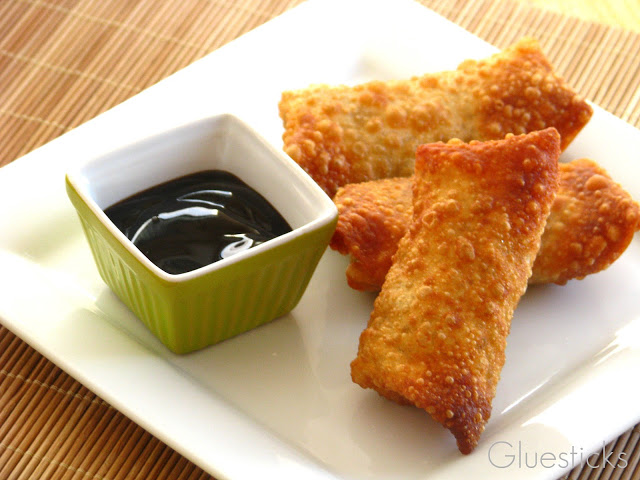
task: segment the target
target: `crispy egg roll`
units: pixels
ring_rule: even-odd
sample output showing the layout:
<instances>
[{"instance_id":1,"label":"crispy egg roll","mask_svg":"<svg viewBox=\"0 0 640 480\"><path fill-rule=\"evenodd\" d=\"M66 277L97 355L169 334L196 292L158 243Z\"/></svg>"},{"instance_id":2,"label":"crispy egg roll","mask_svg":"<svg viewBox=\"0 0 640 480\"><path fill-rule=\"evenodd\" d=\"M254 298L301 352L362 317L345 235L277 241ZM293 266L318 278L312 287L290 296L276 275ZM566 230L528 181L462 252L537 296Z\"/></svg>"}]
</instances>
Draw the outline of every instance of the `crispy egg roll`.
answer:
<instances>
[{"instance_id":1,"label":"crispy egg roll","mask_svg":"<svg viewBox=\"0 0 640 480\"><path fill-rule=\"evenodd\" d=\"M557 160L560 152L560 137L553 128L518 136L509 135L500 141L462 143L457 141L424 145L418 148L413 186L413 211L409 228L399 244L394 260L376 300L367 326L360 336L357 356L351 364L352 380L364 388L371 388L391 400L414 405L427 411L434 419L452 432L462 453L468 454L476 447L491 413L491 406L505 358L506 341L513 313L525 290L558 182Z\"/></svg>"},{"instance_id":2,"label":"crispy egg roll","mask_svg":"<svg viewBox=\"0 0 640 480\"><path fill-rule=\"evenodd\" d=\"M590 159L580 159L559 164L559 185L544 232L529 284L557 283L561 285L572 279L579 279L607 268L625 251L640 226L640 207L620 185L613 181L606 171ZM330 244L331 248L352 258L346 273L348 284L354 289L366 291L378 291L391 264L398 243L408 228L412 213L411 192L412 178L402 177L347 185L339 189L334 199L339 212L338 224Z\"/></svg>"},{"instance_id":3,"label":"crispy egg roll","mask_svg":"<svg viewBox=\"0 0 640 480\"><path fill-rule=\"evenodd\" d=\"M573 279L582 279L586 276L606 269L624 252L631 242L636 231L640 230L640 207L626 191L608 175L604 169L591 160L579 159L566 164L560 164L560 185L550 213L541 243L540 251L536 259L530 284L553 283L562 285Z\"/></svg>"},{"instance_id":4,"label":"crispy egg roll","mask_svg":"<svg viewBox=\"0 0 640 480\"><path fill-rule=\"evenodd\" d=\"M564 150L592 116L592 109L554 70L534 39L526 38L501 52L482 60L465 60L456 70L427 74L408 79L370 82L353 86L314 85L304 89L284 92L279 103L279 112L284 124L283 142L285 150L332 198L339 186L376 179L412 175L417 145L457 138L463 141L501 139L508 133L520 134L555 126L561 135L561 145Z\"/></svg>"}]
</instances>

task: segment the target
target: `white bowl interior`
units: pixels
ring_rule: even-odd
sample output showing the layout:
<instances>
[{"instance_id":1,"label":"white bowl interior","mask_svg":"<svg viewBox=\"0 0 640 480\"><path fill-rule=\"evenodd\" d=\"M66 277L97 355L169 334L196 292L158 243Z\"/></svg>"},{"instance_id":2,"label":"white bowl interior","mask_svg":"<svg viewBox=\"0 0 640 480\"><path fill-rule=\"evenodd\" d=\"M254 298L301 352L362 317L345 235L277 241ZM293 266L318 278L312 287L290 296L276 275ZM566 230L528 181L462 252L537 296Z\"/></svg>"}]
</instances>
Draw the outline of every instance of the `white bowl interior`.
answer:
<instances>
[{"instance_id":1,"label":"white bowl interior","mask_svg":"<svg viewBox=\"0 0 640 480\"><path fill-rule=\"evenodd\" d=\"M78 169L69 173L69 180L86 199L94 202L102 210L123 199L143 190L178 177L208 169L222 169L234 174L260 193L281 213L294 230L322 217L331 216L335 208L333 203L306 173L285 154L275 149L235 116L224 114L201 120L149 138L89 161Z\"/></svg>"}]
</instances>

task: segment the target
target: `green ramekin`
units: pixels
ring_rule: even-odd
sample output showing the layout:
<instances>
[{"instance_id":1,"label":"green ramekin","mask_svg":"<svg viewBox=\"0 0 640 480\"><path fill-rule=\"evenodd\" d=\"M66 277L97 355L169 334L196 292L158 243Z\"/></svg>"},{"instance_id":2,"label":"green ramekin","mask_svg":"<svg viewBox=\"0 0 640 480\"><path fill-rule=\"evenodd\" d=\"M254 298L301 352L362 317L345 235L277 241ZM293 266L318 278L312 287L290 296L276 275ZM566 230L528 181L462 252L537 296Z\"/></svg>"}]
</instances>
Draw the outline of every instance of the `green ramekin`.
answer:
<instances>
[{"instance_id":1,"label":"green ramekin","mask_svg":"<svg viewBox=\"0 0 640 480\"><path fill-rule=\"evenodd\" d=\"M337 211L333 203L306 173L287 156L270 145L243 122L228 113L193 122L92 159L68 172L66 176L67 193L77 212L102 279L150 330L174 353L186 353L217 343L268 322L289 312L299 302L319 261L329 242L337 221ZM149 261L104 214L104 209L123 198L162 182L204 169L223 169L235 174L267 198L292 226L293 231L226 259L184 274L168 274Z\"/></svg>"}]
</instances>

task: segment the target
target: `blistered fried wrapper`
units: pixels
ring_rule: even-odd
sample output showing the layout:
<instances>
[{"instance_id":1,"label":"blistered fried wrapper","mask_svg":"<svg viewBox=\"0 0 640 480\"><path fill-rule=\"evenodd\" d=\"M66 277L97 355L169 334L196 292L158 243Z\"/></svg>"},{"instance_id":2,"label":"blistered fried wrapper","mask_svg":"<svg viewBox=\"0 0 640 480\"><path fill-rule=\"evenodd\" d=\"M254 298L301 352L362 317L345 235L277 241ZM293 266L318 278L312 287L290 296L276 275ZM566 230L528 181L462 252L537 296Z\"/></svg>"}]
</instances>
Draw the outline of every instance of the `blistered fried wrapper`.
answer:
<instances>
[{"instance_id":1,"label":"blistered fried wrapper","mask_svg":"<svg viewBox=\"0 0 640 480\"><path fill-rule=\"evenodd\" d=\"M630 244L636 231L640 230L640 205L593 160L583 158L559 164L559 187L549 215L529 284L557 283L562 285L573 279L581 279L606 269L618 259ZM412 217L412 177L398 177L347 185L339 189L334 198L339 214L338 223L330 244L331 248L351 257L346 273L348 284L356 290L379 291L390 267L399 242L406 232Z\"/></svg>"},{"instance_id":2,"label":"blistered fried wrapper","mask_svg":"<svg viewBox=\"0 0 640 480\"><path fill-rule=\"evenodd\" d=\"M376 179L412 175L417 145L456 138L466 141L476 140L481 141L503 139L507 133L521 134L550 127L556 128L561 136L561 148L565 148L591 118L592 109L555 71L541 50L536 40L525 38L504 50L483 60L465 60L456 70L425 74L414 78L372 82L351 86L317 85L298 90L283 92L278 111L284 123L284 149L332 198L340 186Z\"/></svg>"},{"instance_id":3,"label":"blistered fried wrapper","mask_svg":"<svg viewBox=\"0 0 640 480\"><path fill-rule=\"evenodd\" d=\"M361 334L357 356L350 366L353 381L397 402L411 404L423 409L454 434L460 452L467 454L475 448L491 412L491 405L505 360L506 343L514 310L526 289L558 183L557 159L560 153L560 137L554 128L518 136L508 135L504 140L464 143L457 141L419 146L417 151L413 189L413 212L409 229L401 241L366 328Z\"/></svg>"}]
</instances>

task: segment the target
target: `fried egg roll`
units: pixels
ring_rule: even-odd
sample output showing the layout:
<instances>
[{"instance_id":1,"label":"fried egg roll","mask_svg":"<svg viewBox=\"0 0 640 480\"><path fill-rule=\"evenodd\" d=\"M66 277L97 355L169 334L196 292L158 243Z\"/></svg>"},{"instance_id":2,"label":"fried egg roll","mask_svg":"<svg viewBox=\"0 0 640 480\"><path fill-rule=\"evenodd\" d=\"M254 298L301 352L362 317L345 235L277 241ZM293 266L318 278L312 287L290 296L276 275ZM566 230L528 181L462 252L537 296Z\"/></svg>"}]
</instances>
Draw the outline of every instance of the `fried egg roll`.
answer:
<instances>
[{"instance_id":1,"label":"fried egg roll","mask_svg":"<svg viewBox=\"0 0 640 480\"><path fill-rule=\"evenodd\" d=\"M580 159L559 164L559 185L542 238L541 247L535 262L529 284L557 283L561 285L572 279L579 279L606 269L626 250L636 231L640 229L640 207L623 188L612 179L604 169L590 159ZM409 176L347 185L339 189L334 199L339 212L338 225L330 243L331 248L352 258L346 272L348 284L354 289L366 291L379 290L389 269L399 241L405 233L412 216L411 191L412 180Z\"/></svg>"},{"instance_id":2,"label":"fried egg roll","mask_svg":"<svg viewBox=\"0 0 640 480\"><path fill-rule=\"evenodd\" d=\"M607 172L590 159L580 159L564 164L560 164L560 185L550 213L542 239L539 253L534 264L533 274L529 284L554 283L562 285L572 279L582 279L588 275L604 270L622 255L631 242L636 231L640 230L640 207L626 191L609 176Z\"/></svg>"},{"instance_id":3,"label":"fried egg roll","mask_svg":"<svg viewBox=\"0 0 640 480\"><path fill-rule=\"evenodd\" d=\"M526 38L501 52L482 60L465 60L456 70L427 74L408 79L370 82L353 86L314 85L304 89L283 92L278 109L285 128L283 135L284 149L332 198L339 186L376 179L412 175L417 145L457 138L463 141L501 139L508 133L520 134L555 126L561 136L561 145L564 150L592 116L592 109L554 70L535 40Z\"/></svg>"},{"instance_id":4,"label":"fried egg roll","mask_svg":"<svg viewBox=\"0 0 640 480\"><path fill-rule=\"evenodd\" d=\"M505 358L506 341L513 313L525 289L558 183L557 161L560 151L560 137L554 128L519 136L510 135L499 141L462 143L458 141L425 145L418 147L413 185L413 211L409 228L400 243L365 330L361 333L357 356L351 364L352 380L364 388L372 388L384 397L424 409L437 421L452 432L462 453L468 454L475 448L491 412L491 406Z\"/></svg>"}]
</instances>

